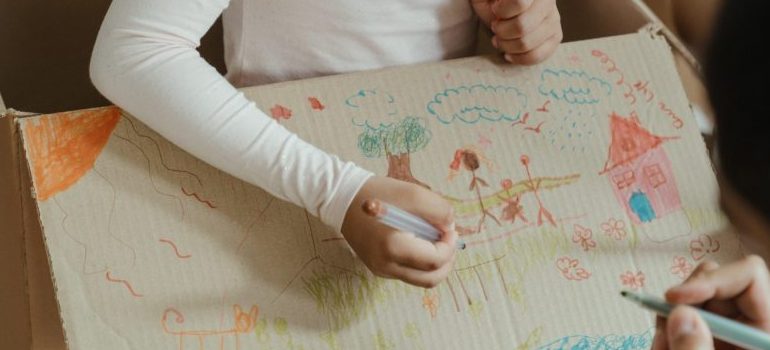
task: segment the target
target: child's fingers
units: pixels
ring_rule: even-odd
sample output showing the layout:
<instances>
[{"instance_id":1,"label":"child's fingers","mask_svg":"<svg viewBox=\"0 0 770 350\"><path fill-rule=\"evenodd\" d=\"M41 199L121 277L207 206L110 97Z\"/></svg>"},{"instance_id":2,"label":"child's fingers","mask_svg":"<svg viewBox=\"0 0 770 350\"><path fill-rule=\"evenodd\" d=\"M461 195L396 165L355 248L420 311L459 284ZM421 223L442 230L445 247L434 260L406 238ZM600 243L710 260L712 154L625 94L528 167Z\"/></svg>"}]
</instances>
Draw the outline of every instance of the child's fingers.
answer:
<instances>
[{"instance_id":1,"label":"child's fingers","mask_svg":"<svg viewBox=\"0 0 770 350\"><path fill-rule=\"evenodd\" d=\"M524 36L507 40L504 33L497 34L493 40L493 45L498 49L506 53L511 53L516 54L531 51L544 44L554 33L556 26L554 16L549 16L542 25L538 27L532 32Z\"/></svg>"},{"instance_id":2,"label":"child's fingers","mask_svg":"<svg viewBox=\"0 0 770 350\"><path fill-rule=\"evenodd\" d=\"M453 207L447 200L437 194L423 188L419 188L414 191L409 192L409 198L403 198L398 205L403 209L415 215L420 217L435 226L441 230L446 230L452 226L454 222Z\"/></svg>"},{"instance_id":3,"label":"child's fingers","mask_svg":"<svg viewBox=\"0 0 770 350\"><path fill-rule=\"evenodd\" d=\"M761 258L754 256L750 256L739 261L729 264L717 269L700 273L681 285L670 289L665 295L668 300L675 303L690 304L700 304L712 299L721 300L735 299L735 304L747 318L758 323L770 324L770 278L767 267Z\"/></svg>"},{"instance_id":4,"label":"child's fingers","mask_svg":"<svg viewBox=\"0 0 770 350\"><path fill-rule=\"evenodd\" d=\"M719 264L712 260L708 260L699 264L687 278L684 283L693 279L701 275L706 272L715 270L719 268Z\"/></svg>"},{"instance_id":5,"label":"child's fingers","mask_svg":"<svg viewBox=\"0 0 770 350\"><path fill-rule=\"evenodd\" d=\"M452 264L447 264L436 270L432 271L424 271L415 269L397 264L395 263L388 266L387 273L394 278L396 278L410 284L425 288L433 288L446 279L452 268Z\"/></svg>"},{"instance_id":6,"label":"child's fingers","mask_svg":"<svg viewBox=\"0 0 770 350\"><path fill-rule=\"evenodd\" d=\"M494 16L491 10L491 5L495 0L472 0L471 3L477 15L487 24L489 24L489 22Z\"/></svg>"},{"instance_id":7,"label":"child's fingers","mask_svg":"<svg viewBox=\"0 0 770 350\"><path fill-rule=\"evenodd\" d=\"M507 61L514 64L527 65L532 65L541 62L551 55L557 48L563 37L563 34L560 30L559 32L550 38L549 38L547 42L534 50L525 53L515 54L505 54L504 56Z\"/></svg>"},{"instance_id":8,"label":"child's fingers","mask_svg":"<svg viewBox=\"0 0 770 350\"><path fill-rule=\"evenodd\" d=\"M414 236L408 233L399 233L392 236L387 243L385 249L386 259L410 268L425 271L434 271L442 268L451 262L454 256L455 251L454 246L442 241L434 243L425 240Z\"/></svg>"},{"instance_id":9,"label":"child's fingers","mask_svg":"<svg viewBox=\"0 0 770 350\"><path fill-rule=\"evenodd\" d=\"M533 7L526 12L512 18L502 19L499 18L491 22L490 28L500 40L509 40L521 38L533 34L538 29L544 26L548 17L555 17L554 19L559 20L558 15L558 11L555 4L549 4L539 0Z\"/></svg>"},{"instance_id":10,"label":"child's fingers","mask_svg":"<svg viewBox=\"0 0 770 350\"><path fill-rule=\"evenodd\" d=\"M501 19L510 19L515 17L523 13L529 9L534 3L543 0L497 0L492 6L492 12L496 18Z\"/></svg>"},{"instance_id":11,"label":"child's fingers","mask_svg":"<svg viewBox=\"0 0 770 350\"><path fill-rule=\"evenodd\" d=\"M666 328L666 319L659 316L656 319L656 330L652 345L650 350L668 350L668 344Z\"/></svg>"},{"instance_id":12,"label":"child's fingers","mask_svg":"<svg viewBox=\"0 0 770 350\"><path fill-rule=\"evenodd\" d=\"M739 312L739 311L733 300L715 300L711 299L702 304L702 308L709 311L719 314L726 317L734 318ZM687 278L684 283L685 283L699 277L702 277L704 273L716 270L721 266L717 262L708 260L699 264L691 274Z\"/></svg>"},{"instance_id":13,"label":"child's fingers","mask_svg":"<svg viewBox=\"0 0 770 350\"><path fill-rule=\"evenodd\" d=\"M672 350L705 350L714 348L713 340L709 328L693 308L685 306L677 306L671 313L666 323L666 333L668 348Z\"/></svg>"},{"instance_id":14,"label":"child's fingers","mask_svg":"<svg viewBox=\"0 0 770 350\"><path fill-rule=\"evenodd\" d=\"M728 318L738 318L742 313L733 299L725 300L719 300L713 299L706 302L702 305L702 309L724 316Z\"/></svg>"}]
</instances>

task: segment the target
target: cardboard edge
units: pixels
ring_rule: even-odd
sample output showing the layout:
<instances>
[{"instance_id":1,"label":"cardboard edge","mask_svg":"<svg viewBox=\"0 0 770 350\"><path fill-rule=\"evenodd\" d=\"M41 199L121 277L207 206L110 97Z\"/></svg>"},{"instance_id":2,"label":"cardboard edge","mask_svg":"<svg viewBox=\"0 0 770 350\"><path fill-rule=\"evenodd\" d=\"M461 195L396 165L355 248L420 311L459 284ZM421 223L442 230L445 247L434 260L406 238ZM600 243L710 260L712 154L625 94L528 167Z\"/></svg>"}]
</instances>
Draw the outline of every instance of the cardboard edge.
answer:
<instances>
[{"instance_id":1,"label":"cardboard edge","mask_svg":"<svg viewBox=\"0 0 770 350\"><path fill-rule=\"evenodd\" d=\"M658 16L641 0L631 0L631 3L636 7L640 14L646 18L650 23L639 30L642 30L648 28L647 30L658 32L663 35L675 51L679 53L694 70L702 80L702 67L700 63L693 53L675 33L668 28Z\"/></svg>"},{"instance_id":2,"label":"cardboard edge","mask_svg":"<svg viewBox=\"0 0 770 350\"><path fill-rule=\"evenodd\" d=\"M279 88L309 82L319 82L331 79L335 79L341 76L352 77L356 77L364 75L383 75L393 71L398 71L406 68L410 68L414 69L437 64L437 62L425 62L419 63L368 70L343 73L304 79L279 82L268 84L244 87L238 88L238 91L246 93L257 89L274 88ZM468 62L473 62L481 58L493 63L500 63L507 64L499 54L496 53L492 54L487 54L464 57L441 61L442 64L454 66L460 66ZM582 40L579 42L590 42L622 37L635 36L640 34L646 27L644 26L637 31L629 33L613 35ZM510 66L514 68L524 68L526 67ZM645 29L643 33L648 32Z\"/></svg>"},{"instance_id":3,"label":"cardboard edge","mask_svg":"<svg viewBox=\"0 0 770 350\"><path fill-rule=\"evenodd\" d=\"M26 113L14 121L17 161L17 167L21 197L21 206L22 212L25 244L27 293L29 298L29 316L31 324L32 349L69 349L68 343L63 321L61 317L61 308L58 297L58 289L52 269L51 257L48 248L48 242L43 230L43 225L40 219L32 177L26 154L26 147L21 126L21 119L41 115L32 113Z\"/></svg>"},{"instance_id":4,"label":"cardboard edge","mask_svg":"<svg viewBox=\"0 0 770 350\"><path fill-rule=\"evenodd\" d=\"M12 109L7 111L0 96L0 138L2 150L0 154L0 176L3 180L0 184L0 196L2 196L0 218L3 223L0 238L3 253L0 258L3 262L3 267L0 271L1 284L8 287L2 290L0 304L9 317L3 318L1 334L3 339L1 343L12 348L31 348L33 340L31 328L29 289L27 278L28 274L26 262L26 245L24 231L22 200L22 187L18 169L19 165L17 150L18 142L15 126L16 116Z\"/></svg>"}]
</instances>

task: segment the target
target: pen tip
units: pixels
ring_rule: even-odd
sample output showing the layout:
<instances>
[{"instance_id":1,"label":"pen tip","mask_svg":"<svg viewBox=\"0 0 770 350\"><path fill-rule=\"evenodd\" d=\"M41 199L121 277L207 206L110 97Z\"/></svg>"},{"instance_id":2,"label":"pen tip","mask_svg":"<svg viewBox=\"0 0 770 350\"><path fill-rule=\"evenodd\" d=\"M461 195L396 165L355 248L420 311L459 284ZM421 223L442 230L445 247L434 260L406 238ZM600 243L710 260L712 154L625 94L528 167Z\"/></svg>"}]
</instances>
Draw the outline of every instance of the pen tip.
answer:
<instances>
[{"instance_id":1,"label":"pen tip","mask_svg":"<svg viewBox=\"0 0 770 350\"><path fill-rule=\"evenodd\" d=\"M622 291L620 292L621 296L626 297L628 294L628 292L626 291Z\"/></svg>"},{"instance_id":2,"label":"pen tip","mask_svg":"<svg viewBox=\"0 0 770 350\"><path fill-rule=\"evenodd\" d=\"M462 250L466 249L466 245L467 246L465 242L460 242L459 245L461 250Z\"/></svg>"}]
</instances>

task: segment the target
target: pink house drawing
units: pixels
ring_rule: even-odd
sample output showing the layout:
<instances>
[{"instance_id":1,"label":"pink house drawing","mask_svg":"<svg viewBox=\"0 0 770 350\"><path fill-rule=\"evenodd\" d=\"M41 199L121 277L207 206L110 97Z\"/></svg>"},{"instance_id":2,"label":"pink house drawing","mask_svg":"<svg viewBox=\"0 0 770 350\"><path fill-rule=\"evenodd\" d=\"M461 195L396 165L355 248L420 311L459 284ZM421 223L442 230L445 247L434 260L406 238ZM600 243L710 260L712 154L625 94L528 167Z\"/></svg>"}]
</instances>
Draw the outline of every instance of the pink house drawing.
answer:
<instances>
[{"instance_id":1,"label":"pink house drawing","mask_svg":"<svg viewBox=\"0 0 770 350\"><path fill-rule=\"evenodd\" d=\"M649 222L681 209L681 202L672 169L671 163L662 146L663 143L674 138L657 136L641 126L638 118L625 118L613 113L610 118L611 141L608 158L600 175L607 175L617 199L626 210L628 214L636 224Z\"/></svg>"}]
</instances>

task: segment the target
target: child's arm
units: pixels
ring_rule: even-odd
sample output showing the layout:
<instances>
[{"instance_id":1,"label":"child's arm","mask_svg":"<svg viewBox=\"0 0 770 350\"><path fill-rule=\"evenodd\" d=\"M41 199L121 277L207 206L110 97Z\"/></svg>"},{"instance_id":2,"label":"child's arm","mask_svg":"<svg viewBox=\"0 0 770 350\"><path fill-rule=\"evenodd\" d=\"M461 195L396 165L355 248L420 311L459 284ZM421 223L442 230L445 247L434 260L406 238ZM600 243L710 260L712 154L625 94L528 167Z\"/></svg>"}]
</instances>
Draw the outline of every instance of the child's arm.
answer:
<instances>
[{"instance_id":1,"label":"child's arm","mask_svg":"<svg viewBox=\"0 0 770 350\"><path fill-rule=\"evenodd\" d=\"M203 59L196 50L200 39L228 4L229 0L115 0L110 7L96 41L91 64L91 75L94 85L110 100L180 147L210 164L248 182L257 185L276 196L302 206L339 231L348 205L357 191L371 174L353 164L329 155L306 143L260 111Z\"/></svg>"},{"instance_id":2,"label":"child's arm","mask_svg":"<svg viewBox=\"0 0 770 350\"><path fill-rule=\"evenodd\" d=\"M492 45L503 53L506 60L514 64L532 65L543 61L553 53L563 38L560 17L555 0L471 0L472 6L483 23L487 25L493 32Z\"/></svg>"},{"instance_id":3,"label":"child's arm","mask_svg":"<svg viewBox=\"0 0 770 350\"><path fill-rule=\"evenodd\" d=\"M417 267L418 263L398 262L403 256L388 255L382 258L371 256L401 236L375 225L375 220L358 218L364 215L359 208L348 208L363 185L370 196L384 196L396 186L392 183L370 178L372 173L326 153L305 142L260 111L216 71L201 58L196 50L200 39L228 4L229 0L113 0L96 41L91 64L91 75L94 85L110 100L183 149L212 165L306 209L339 232L348 213L345 236L359 255L376 273L400 278L412 283L431 284L437 282L431 278L446 276L444 272L427 277L422 274L394 273L394 266ZM453 255L445 253L426 258L433 272L447 265ZM416 185L411 185L399 190L402 195L417 193ZM431 196L424 194L415 197L417 206L430 202L423 199ZM417 247L413 244L402 247L402 253L412 253Z\"/></svg>"}]
</instances>

